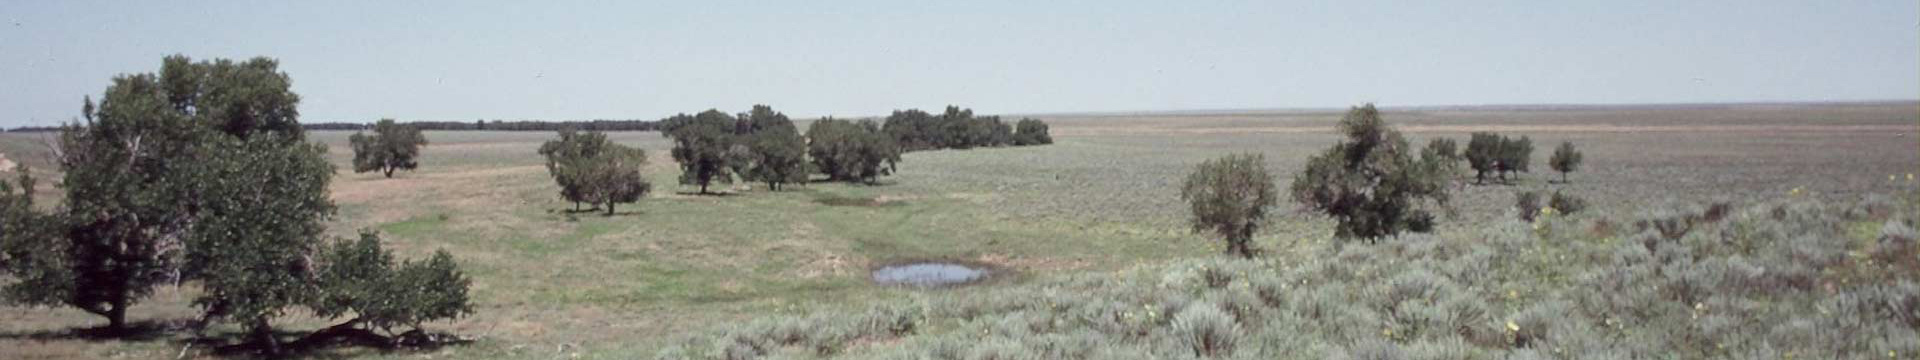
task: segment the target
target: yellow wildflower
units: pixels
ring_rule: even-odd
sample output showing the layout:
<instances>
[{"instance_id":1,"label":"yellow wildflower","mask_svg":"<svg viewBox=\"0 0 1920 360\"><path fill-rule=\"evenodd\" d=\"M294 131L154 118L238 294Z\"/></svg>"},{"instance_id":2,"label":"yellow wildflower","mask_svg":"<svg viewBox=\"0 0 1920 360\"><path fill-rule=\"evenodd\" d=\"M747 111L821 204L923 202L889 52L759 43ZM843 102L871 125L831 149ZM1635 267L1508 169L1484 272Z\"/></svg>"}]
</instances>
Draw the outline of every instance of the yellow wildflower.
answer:
<instances>
[{"instance_id":1,"label":"yellow wildflower","mask_svg":"<svg viewBox=\"0 0 1920 360\"><path fill-rule=\"evenodd\" d=\"M1519 330L1519 326L1513 320L1509 320L1506 324L1506 328L1511 332L1516 332Z\"/></svg>"}]
</instances>

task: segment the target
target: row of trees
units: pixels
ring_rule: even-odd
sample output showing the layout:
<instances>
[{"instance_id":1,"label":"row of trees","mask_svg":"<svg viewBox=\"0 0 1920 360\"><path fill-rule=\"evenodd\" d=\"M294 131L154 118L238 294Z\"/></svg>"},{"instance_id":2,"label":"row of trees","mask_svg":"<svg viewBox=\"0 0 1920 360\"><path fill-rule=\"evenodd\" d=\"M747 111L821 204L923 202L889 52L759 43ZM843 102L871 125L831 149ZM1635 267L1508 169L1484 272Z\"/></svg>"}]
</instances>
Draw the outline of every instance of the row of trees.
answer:
<instances>
[{"instance_id":1,"label":"row of trees","mask_svg":"<svg viewBox=\"0 0 1920 360\"><path fill-rule=\"evenodd\" d=\"M1472 134L1464 156L1475 173L1475 184L1484 183L1489 173L1493 173L1501 183L1509 183L1508 175L1529 172L1533 148L1530 138L1523 136L1517 139L1490 132L1477 132ZM1584 160L1582 155L1571 142L1564 142L1556 148L1549 161L1550 169L1561 173L1561 182L1567 182L1567 174L1576 171Z\"/></svg>"},{"instance_id":2,"label":"row of trees","mask_svg":"<svg viewBox=\"0 0 1920 360\"><path fill-rule=\"evenodd\" d=\"M672 156L682 169L680 184L699 186L705 194L713 183L732 183L736 179L766 183L772 191L786 184L804 183L813 172L825 173L831 180L873 182L878 176L890 174L900 159L901 148L870 119L856 122L827 118L815 121L804 137L787 116L764 105L756 105L749 112L733 115L716 110L708 110L692 115L680 114L661 121L662 133L674 141Z\"/></svg>"},{"instance_id":3,"label":"row of trees","mask_svg":"<svg viewBox=\"0 0 1920 360\"><path fill-rule=\"evenodd\" d=\"M1477 132L1472 134L1463 155L1475 173L1475 183L1483 183L1489 173L1496 175L1501 183L1508 182L1507 174L1511 173L1528 172L1533 148L1531 139L1524 136L1516 139L1490 132Z\"/></svg>"},{"instance_id":4,"label":"row of trees","mask_svg":"<svg viewBox=\"0 0 1920 360\"><path fill-rule=\"evenodd\" d=\"M907 151L938 149L967 149L975 147L1018 146L1050 144L1052 140L1045 123L1036 119L1024 118L1012 125L1002 122L999 116L975 116L971 109L948 106L943 114L935 115L917 109L897 110L886 118L881 129Z\"/></svg>"},{"instance_id":5,"label":"row of trees","mask_svg":"<svg viewBox=\"0 0 1920 360\"><path fill-rule=\"evenodd\" d=\"M0 186L0 268L11 282L0 288L0 298L15 304L72 307L107 318L106 332L117 334L128 328L127 310L165 283L194 282L202 288L194 300L208 319L234 322L250 330L255 344L273 354L281 348L270 321L299 306L329 317L355 316L349 321L319 335L364 332L469 314L466 279L443 251L424 262L395 264L370 232L352 244L324 239L325 223L335 211L327 191L334 169L324 158L325 146L305 142L297 118L299 96L290 91L289 80L272 59L194 61L178 55L165 58L160 72L117 76L97 105L87 98L83 108L84 122L64 126L54 152L64 175L65 200L55 211L42 213L31 207L32 178L25 169L13 186Z\"/></svg>"},{"instance_id":6,"label":"row of trees","mask_svg":"<svg viewBox=\"0 0 1920 360\"><path fill-rule=\"evenodd\" d=\"M1532 147L1530 138L1515 139L1486 132L1474 133L1463 153L1453 139L1439 138L1432 140L1416 154L1401 134L1386 124L1372 103L1352 108L1340 121L1337 128L1346 138L1308 159L1306 167L1296 173L1289 189L1293 200L1305 208L1328 216L1335 221L1337 238L1374 240L1404 232L1429 232L1435 227L1436 212L1448 206L1451 184L1460 171L1457 163L1465 159L1476 173L1476 183L1483 182L1490 171L1506 182L1506 173L1527 171ZM1267 214L1266 209L1278 202L1272 176L1266 169L1264 157L1258 154L1237 154L1201 163L1183 184L1181 196L1190 206L1192 228L1196 232L1210 232L1227 240L1227 254L1252 257L1251 237ZM1560 145L1549 162L1555 170L1564 173L1575 171L1584 158L1569 141ZM1579 206L1573 198L1556 196L1556 201L1571 207Z\"/></svg>"},{"instance_id":7,"label":"row of trees","mask_svg":"<svg viewBox=\"0 0 1920 360\"><path fill-rule=\"evenodd\" d=\"M413 121L405 123L421 130L448 131L554 131L569 129L588 131L658 131L657 122L645 120L610 120L598 119L585 121L497 120L477 120L472 122L450 121ZM366 130L376 126L363 123L341 122L303 124L303 128L310 130Z\"/></svg>"}]
</instances>

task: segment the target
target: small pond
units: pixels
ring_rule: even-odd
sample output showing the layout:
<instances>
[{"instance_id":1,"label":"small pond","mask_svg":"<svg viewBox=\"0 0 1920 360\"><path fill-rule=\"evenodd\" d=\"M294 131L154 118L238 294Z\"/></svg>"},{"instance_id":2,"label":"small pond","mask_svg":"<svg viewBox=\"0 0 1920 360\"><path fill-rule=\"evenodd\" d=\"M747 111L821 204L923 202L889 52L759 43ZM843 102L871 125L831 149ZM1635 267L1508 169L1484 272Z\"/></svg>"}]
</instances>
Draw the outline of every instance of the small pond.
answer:
<instances>
[{"instance_id":1,"label":"small pond","mask_svg":"<svg viewBox=\"0 0 1920 360\"><path fill-rule=\"evenodd\" d=\"M872 272L872 277L875 282L885 285L902 285L924 287L931 287L963 284L983 279L988 275L989 271L983 268L977 268L959 264L932 262L920 262L882 267Z\"/></svg>"}]
</instances>

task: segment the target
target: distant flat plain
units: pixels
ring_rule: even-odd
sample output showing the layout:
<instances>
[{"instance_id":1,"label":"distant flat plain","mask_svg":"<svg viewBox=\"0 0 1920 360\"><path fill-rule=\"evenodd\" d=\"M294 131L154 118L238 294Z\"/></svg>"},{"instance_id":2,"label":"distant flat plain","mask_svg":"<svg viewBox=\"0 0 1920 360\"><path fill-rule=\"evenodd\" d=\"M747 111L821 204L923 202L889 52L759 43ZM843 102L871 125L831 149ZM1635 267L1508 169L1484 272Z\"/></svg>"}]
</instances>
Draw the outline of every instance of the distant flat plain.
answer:
<instances>
[{"instance_id":1,"label":"distant flat plain","mask_svg":"<svg viewBox=\"0 0 1920 360\"><path fill-rule=\"evenodd\" d=\"M730 196L699 196L674 183L679 170L667 155L671 143L655 132L612 133L612 140L647 149L655 194L609 218L593 214L568 215L535 150L554 134L545 132L429 132L421 169L390 178L350 172L347 132L311 131L310 139L326 143L340 172L331 187L340 211L330 230L339 237L364 229L381 231L402 257L421 257L438 248L451 251L472 276L477 315L430 327L481 339L477 344L433 353L458 358L548 358L567 353L642 358L675 335L754 314L861 305L872 300L909 296L917 291L875 286L865 278L872 265L903 259L949 258L996 265L1019 275L995 281L1016 282L1071 273L1109 271L1214 253L1213 241L1189 232L1175 186L1202 160L1237 152L1263 153L1283 187L1310 156L1339 140L1332 128L1344 110L1210 111L1032 115L1050 123L1057 145L907 153L898 173L877 186L816 183L792 191L768 192L760 185L736 184ZM1590 199L1601 214L1626 216L1642 209L1676 203L1741 202L1784 195L1797 188L1818 197L1848 200L1915 187L1908 175L1920 171L1920 102L1617 106L1525 106L1386 108L1385 117L1417 146L1439 136L1462 142L1476 130L1528 136L1534 140L1533 171L1515 185L1457 186L1453 215L1442 219L1442 232L1508 219L1513 193L1524 190L1560 190ZM0 306L0 358L170 358L180 353L188 332L176 329L133 341L87 341L62 334L101 322L79 311ZM1279 250L1298 238L1326 238L1330 225L1287 204L1255 241L1262 247ZM132 318L178 328L194 317L191 285L165 289L134 308ZM51 179L57 178L39 134L0 133L0 152ZM1549 184L1548 155L1562 141L1572 141L1586 153L1586 164L1564 184ZM293 330L323 327L328 321L295 314L282 325ZM42 186L46 207L57 202L56 188ZM413 356L396 352L372 358ZM223 325L214 334L238 331Z\"/></svg>"}]
</instances>

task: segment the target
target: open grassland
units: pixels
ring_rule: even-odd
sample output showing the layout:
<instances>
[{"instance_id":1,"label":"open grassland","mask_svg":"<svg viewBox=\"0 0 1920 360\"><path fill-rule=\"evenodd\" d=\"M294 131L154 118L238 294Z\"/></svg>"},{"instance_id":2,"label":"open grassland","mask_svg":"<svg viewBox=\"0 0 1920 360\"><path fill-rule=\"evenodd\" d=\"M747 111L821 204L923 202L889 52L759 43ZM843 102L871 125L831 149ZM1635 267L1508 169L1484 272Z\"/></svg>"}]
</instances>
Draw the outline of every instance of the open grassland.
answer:
<instances>
[{"instance_id":1,"label":"open grassland","mask_svg":"<svg viewBox=\"0 0 1920 360\"><path fill-rule=\"evenodd\" d=\"M906 153L899 173L876 186L817 183L778 193L740 185L729 196L689 196L690 188L672 186L679 170L666 155L669 142L654 132L612 133L612 140L647 150L656 193L611 217L568 213L534 149L554 135L541 132L429 132L420 170L391 178L342 171L331 186L341 211L330 230L343 237L363 228L381 231L398 254L414 258L447 248L472 276L477 315L434 328L480 339L474 345L441 349L425 355L459 358L651 357L661 348L682 344L682 337L760 318L952 301L1094 291L1059 284L1156 282L1219 252L1219 243L1188 232L1176 187L1195 163L1232 152L1263 152L1283 183L1312 155L1338 140L1330 129L1340 111L1072 115L1048 116L1057 145ZM1516 185L1461 186L1437 236L1470 251L1480 241L1492 254L1527 253L1527 266L1553 268L1553 256L1598 256L1604 248L1565 245L1630 237L1629 223L1652 209L1725 202L1744 208L1780 201L1798 187L1801 201L1851 205L1869 194L1905 194L1920 185L1906 175L1920 171L1920 103L1825 105L1748 105L1682 108L1468 109L1386 112L1386 119L1418 143L1441 135L1463 141L1472 130L1533 137L1535 171ZM181 352L185 331L159 331L149 338L121 341L78 341L62 334L99 321L76 310L0 307L0 358L173 357ZM1285 210L1255 240L1272 258L1237 267L1318 278L1308 259L1335 255L1380 261L1409 258L1346 253L1332 245L1330 222ZM1571 222L1568 240L1552 243L1485 235L1491 229L1526 229L1510 219L1514 191L1556 188L1588 199L1595 207ZM874 265L909 259L952 259L992 265L1006 274L979 286L929 291L874 286L865 277ZM1542 300L1603 260L1537 273L1516 270L1475 285L1474 292L1532 291ZM188 286L164 290L135 309L132 317L176 329L194 317ZM1573 140L1586 154L1587 162L1568 184L1547 184L1546 149ZM48 170L35 134L2 134L0 148L12 159ZM848 354L877 356L924 349L920 340L872 336ZM981 330L967 317L942 312L922 330L935 334ZM330 144L332 161L345 170L351 156L344 132L312 132L312 139ZM1833 222L1848 229L1860 242L1877 236L1882 224L1858 219ZM1367 263L1351 281L1378 281L1383 271L1406 272L1409 266ZM1487 322L1504 320L1536 302L1495 303ZM1623 225L1617 236L1589 232L1603 219ZM294 319L288 328L323 327L322 319ZM997 321L1017 321L1006 311L981 311ZM781 354L818 355L783 345ZM375 357L414 357L420 353L371 354ZM1346 344L1321 345L1332 353Z\"/></svg>"}]
</instances>

